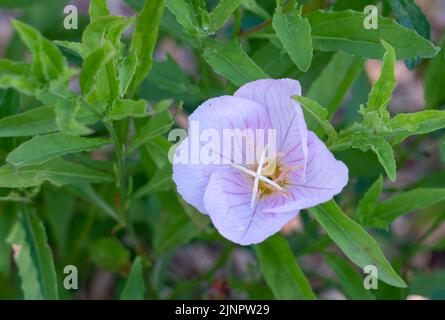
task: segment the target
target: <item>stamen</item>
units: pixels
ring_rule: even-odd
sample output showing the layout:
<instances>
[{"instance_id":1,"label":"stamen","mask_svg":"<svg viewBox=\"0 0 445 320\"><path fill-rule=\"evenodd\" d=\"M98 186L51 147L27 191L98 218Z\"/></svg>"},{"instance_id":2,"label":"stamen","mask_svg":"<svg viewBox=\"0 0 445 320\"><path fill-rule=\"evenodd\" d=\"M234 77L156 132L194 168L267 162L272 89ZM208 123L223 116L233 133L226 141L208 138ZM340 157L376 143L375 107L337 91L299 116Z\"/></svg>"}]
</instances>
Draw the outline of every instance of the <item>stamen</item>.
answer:
<instances>
[{"instance_id":1,"label":"stamen","mask_svg":"<svg viewBox=\"0 0 445 320\"><path fill-rule=\"evenodd\" d=\"M236 164L231 164L232 167L241 171L253 177L254 177L254 182L252 192L251 202L250 205L253 210L253 206L254 207L259 189L259 182L262 181L271 186L276 190L280 191L284 193L284 189L280 186L274 181L262 175L263 167L265 163L267 158L268 146L266 145L262 152L261 156L256 172L253 171L243 166Z\"/></svg>"}]
</instances>

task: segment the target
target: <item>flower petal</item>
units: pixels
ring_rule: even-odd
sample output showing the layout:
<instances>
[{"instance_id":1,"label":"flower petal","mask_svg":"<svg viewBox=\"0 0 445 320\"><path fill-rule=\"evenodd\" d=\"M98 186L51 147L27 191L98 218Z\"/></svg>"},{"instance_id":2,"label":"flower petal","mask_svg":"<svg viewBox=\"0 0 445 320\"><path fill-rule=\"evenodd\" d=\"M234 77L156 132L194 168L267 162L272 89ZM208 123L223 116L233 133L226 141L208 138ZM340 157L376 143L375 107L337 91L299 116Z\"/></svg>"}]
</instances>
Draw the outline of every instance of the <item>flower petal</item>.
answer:
<instances>
[{"instance_id":1,"label":"flower petal","mask_svg":"<svg viewBox=\"0 0 445 320\"><path fill-rule=\"evenodd\" d=\"M299 158L303 157L303 166L305 166L307 155L307 127L304 119L304 115L300 104L291 98L294 95L301 95L301 87L298 81L291 79L262 79L247 84L241 87L233 96L255 100L266 108L272 127L277 129L277 150L287 155L287 160L291 162L297 162Z\"/></svg>"},{"instance_id":2,"label":"flower petal","mask_svg":"<svg viewBox=\"0 0 445 320\"><path fill-rule=\"evenodd\" d=\"M204 193L207 187L208 182L212 172L215 170L215 165L192 164L188 163L183 164L179 162L173 164L173 173L172 177L177 187L179 193L185 201L193 206L201 212L206 213L203 200ZM184 152L188 153L190 150L189 138L185 138L176 150L176 154L180 154Z\"/></svg>"},{"instance_id":3,"label":"flower petal","mask_svg":"<svg viewBox=\"0 0 445 320\"><path fill-rule=\"evenodd\" d=\"M204 205L214 225L223 236L232 241L244 245L248 245L258 243L279 231L285 224L298 214L298 211L294 210L290 212L277 214L264 212L264 209L283 204L286 198L281 195L273 195L263 199L259 199L253 209L250 207L250 203L252 191L252 181L248 179L243 173L232 168L223 168L213 173L211 177L204 196Z\"/></svg>"},{"instance_id":4,"label":"flower petal","mask_svg":"<svg viewBox=\"0 0 445 320\"><path fill-rule=\"evenodd\" d=\"M212 130L219 134L219 140L213 139L215 143L210 145L205 141L201 141L201 146L206 146L212 154L220 158L222 162L239 163L247 164L247 157L255 157L249 159L249 165L256 161L255 146L267 143L268 131L270 124L265 108L255 101L239 97L227 96L223 96L215 98L209 99L197 108L189 117L189 136L192 141L198 135L202 136L203 134ZM264 136L264 140L260 136L256 139L257 129L263 130ZM228 130L232 130L233 140L227 133ZM249 129L250 137L246 139L247 133L244 129Z\"/></svg>"},{"instance_id":5,"label":"flower petal","mask_svg":"<svg viewBox=\"0 0 445 320\"><path fill-rule=\"evenodd\" d=\"M305 181L298 174L298 172L294 173L292 180L293 185L289 187L289 191L293 200L281 206L266 211L274 213L287 212L290 210L299 210L315 206L328 201L341 192L348 182L348 170L344 163L334 158L333 154L329 151L325 145L313 132L309 131L308 136L308 158Z\"/></svg>"}]
</instances>

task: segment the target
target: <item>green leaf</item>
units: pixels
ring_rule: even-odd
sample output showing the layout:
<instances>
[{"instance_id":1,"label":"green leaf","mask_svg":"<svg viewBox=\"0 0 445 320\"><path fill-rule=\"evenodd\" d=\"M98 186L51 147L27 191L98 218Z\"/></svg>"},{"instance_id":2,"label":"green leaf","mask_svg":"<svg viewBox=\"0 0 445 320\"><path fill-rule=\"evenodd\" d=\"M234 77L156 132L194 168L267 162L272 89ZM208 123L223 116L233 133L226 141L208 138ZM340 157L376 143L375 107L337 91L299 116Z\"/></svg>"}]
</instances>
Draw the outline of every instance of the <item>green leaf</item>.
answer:
<instances>
[{"instance_id":1,"label":"green leaf","mask_svg":"<svg viewBox=\"0 0 445 320\"><path fill-rule=\"evenodd\" d=\"M133 152L147 141L157 136L159 136L165 133L170 129L173 124L173 119L168 107L171 103L170 99L159 102L155 107L155 111L156 109L160 110L154 114L148 121L146 125L141 128L134 137L132 142L129 148L128 153Z\"/></svg>"},{"instance_id":2,"label":"green leaf","mask_svg":"<svg viewBox=\"0 0 445 320\"><path fill-rule=\"evenodd\" d=\"M381 59L384 53L384 50L380 43L381 38L391 45L395 50L398 59L423 58L429 58L435 56L439 50L431 42L420 36L414 31L403 27L391 19L382 17L378 17L378 28L369 30L365 29L363 24L365 20L366 14L356 11L347 10L347 11L336 12L318 11L309 15L308 19L311 26L313 43L315 49L319 49L325 51L342 51L347 53L365 58L374 59Z\"/></svg>"},{"instance_id":3,"label":"green leaf","mask_svg":"<svg viewBox=\"0 0 445 320\"><path fill-rule=\"evenodd\" d=\"M117 212L112 208L110 204L105 201L93 188L89 183L77 183L79 184L74 184L66 186L68 190L81 198L93 204L117 222L121 222L120 218Z\"/></svg>"},{"instance_id":4,"label":"green leaf","mask_svg":"<svg viewBox=\"0 0 445 320\"><path fill-rule=\"evenodd\" d=\"M130 273L120 297L121 300L144 300L145 292L145 286L142 261L140 257L136 257L132 265Z\"/></svg>"},{"instance_id":5,"label":"green leaf","mask_svg":"<svg viewBox=\"0 0 445 320\"><path fill-rule=\"evenodd\" d=\"M54 41L55 44L68 50L73 52L79 56L79 57L84 58L85 56L85 51L83 46L82 43L78 42L62 41L56 41L58 40Z\"/></svg>"},{"instance_id":6,"label":"green leaf","mask_svg":"<svg viewBox=\"0 0 445 320\"><path fill-rule=\"evenodd\" d=\"M119 74L119 95L120 97L124 97L127 92L134 77L138 63L138 58L133 55L128 56L130 57L125 58L123 62L120 67Z\"/></svg>"},{"instance_id":7,"label":"green leaf","mask_svg":"<svg viewBox=\"0 0 445 320\"><path fill-rule=\"evenodd\" d=\"M360 135L362 134L357 134L352 137L352 147L361 149L362 151L366 151L370 149L377 155L379 161L385 170L387 174L391 181L396 181L396 171L397 171L395 159L394 152L390 144L383 138L377 137L370 134Z\"/></svg>"},{"instance_id":8,"label":"green leaf","mask_svg":"<svg viewBox=\"0 0 445 320\"><path fill-rule=\"evenodd\" d=\"M440 41L441 50L429 63L426 70L424 85L426 104L427 108L438 108L445 104L445 90L443 90L443 83L445 83L445 32Z\"/></svg>"},{"instance_id":9,"label":"green leaf","mask_svg":"<svg viewBox=\"0 0 445 320\"><path fill-rule=\"evenodd\" d=\"M93 263L99 267L113 272L117 272L121 271L129 264L130 254L129 250L122 245L116 238L101 238L93 243L90 248L90 256Z\"/></svg>"},{"instance_id":10,"label":"green leaf","mask_svg":"<svg viewBox=\"0 0 445 320\"><path fill-rule=\"evenodd\" d=\"M112 181L111 177L101 172L90 169L74 163L67 162L61 159L56 159L42 165L28 166L21 168L16 168L10 165L5 165L0 168L0 188L27 188L41 185L44 181L48 181L57 186L62 186L68 184L87 182L96 183L103 183Z\"/></svg>"},{"instance_id":11,"label":"green leaf","mask_svg":"<svg viewBox=\"0 0 445 320\"><path fill-rule=\"evenodd\" d=\"M389 2L392 8L392 10L398 22L403 26L410 29L414 29L418 34L426 39L430 40L430 25L427 19L421 10L417 5L414 0L390 0ZM420 59L409 59L404 62L411 71L420 61Z\"/></svg>"},{"instance_id":12,"label":"green leaf","mask_svg":"<svg viewBox=\"0 0 445 320\"><path fill-rule=\"evenodd\" d=\"M209 15L209 33L213 33L220 29L227 21L230 17L233 12L237 9L240 4L241 0L220 0L218 4L215 8Z\"/></svg>"},{"instance_id":13,"label":"green leaf","mask_svg":"<svg viewBox=\"0 0 445 320\"><path fill-rule=\"evenodd\" d=\"M445 189L436 188L421 188L403 192L394 196L376 205L374 210L365 223L369 225L381 227L382 226L386 227L391 222L402 215L418 210L429 207L445 200Z\"/></svg>"},{"instance_id":14,"label":"green leaf","mask_svg":"<svg viewBox=\"0 0 445 320\"><path fill-rule=\"evenodd\" d=\"M5 59L0 59L0 88L7 89L12 88L24 94L29 95L33 95L40 91L40 84L33 80L32 77L31 67L28 63L16 62Z\"/></svg>"},{"instance_id":15,"label":"green leaf","mask_svg":"<svg viewBox=\"0 0 445 320\"><path fill-rule=\"evenodd\" d=\"M18 267L24 298L28 300L38 300L42 299L51 300L58 299L57 281L52 254L48 242L44 226L35 213L21 212L8 238L8 243L12 245L15 252L14 258Z\"/></svg>"},{"instance_id":16,"label":"green leaf","mask_svg":"<svg viewBox=\"0 0 445 320\"><path fill-rule=\"evenodd\" d=\"M377 267L378 271L378 278L390 285L398 287L406 287L405 283L397 274L393 269L391 265L384 256L375 240L359 225L342 212L334 200L332 200L309 210L310 212L321 225L330 237L340 248L351 261L361 268L363 268L368 265L373 265Z\"/></svg>"},{"instance_id":17,"label":"green leaf","mask_svg":"<svg viewBox=\"0 0 445 320\"><path fill-rule=\"evenodd\" d=\"M385 53L383 57L383 63L381 71L379 78L373 86L371 92L369 96L367 107L368 111L377 111L380 115L384 122L388 121L390 117L389 113L386 108L390 101L394 90L396 86L396 81L394 71L396 57L394 49L386 42L382 40L382 44L385 48Z\"/></svg>"},{"instance_id":18,"label":"green leaf","mask_svg":"<svg viewBox=\"0 0 445 320\"><path fill-rule=\"evenodd\" d=\"M77 98L73 98L66 100L59 100L56 104L55 110L57 127L64 133L72 135L78 135L91 134L92 130L77 121L76 116L81 109Z\"/></svg>"},{"instance_id":19,"label":"green leaf","mask_svg":"<svg viewBox=\"0 0 445 320\"><path fill-rule=\"evenodd\" d=\"M269 19L270 18L270 14L262 7L258 4L256 0L241 0L241 6L248 10L265 19Z\"/></svg>"},{"instance_id":20,"label":"green leaf","mask_svg":"<svg viewBox=\"0 0 445 320\"><path fill-rule=\"evenodd\" d=\"M110 14L107 5L107 1L105 0L91 0L90 3L89 10L89 14L91 22L93 22L99 18L105 16L109 16Z\"/></svg>"},{"instance_id":21,"label":"green leaf","mask_svg":"<svg viewBox=\"0 0 445 320\"><path fill-rule=\"evenodd\" d=\"M147 0L144 7L140 13L136 22L136 26L133 35L130 48L130 55L133 55L137 57L138 64L136 70L133 81L133 88L137 88L150 71L153 63L153 59L152 57L158 36L158 30L164 11L164 0Z\"/></svg>"},{"instance_id":22,"label":"green leaf","mask_svg":"<svg viewBox=\"0 0 445 320\"><path fill-rule=\"evenodd\" d=\"M365 224L365 222L372 213L379 198L381 194L383 186L383 179L381 175L366 192L359 202L357 208L354 218L361 224Z\"/></svg>"},{"instance_id":23,"label":"green leaf","mask_svg":"<svg viewBox=\"0 0 445 320\"><path fill-rule=\"evenodd\" d=\"M61 53L55 44L44 38L38 30L24 23L17 20L13 20L12 25L19 34L22 40L33 55L33 61L32 63L33 75L39 80L45 81L59 78L64 74L67 64L65 57Z\"/></svg>"},{"instance_id":24,"label":"green leaf","mask_svg":"<svg viewBox=\"0 0 445 320\"><path fill-rule=\"evenodd\" d=\"M279 39L294 63L295 63L300 70L307 71L311 64L313 53L311 33L311 28L307 19L301 17L301 14L296 9L288 13L283 13L281 6L278 6L275 12L272 25Z\"/></svg>"},{"instance_id":25,"label":"green leaf","mask_svg":"<svg viewBox=\"0 0 445 320\"><path fill-rule=\"evenodd\" d=\"M262 69L255 64L241 47L237 41L234 40L227 43L216 41L209 41L205 49L203 56L206 61L213 69L217 73L225 77L236 85L239 86L251 81L269 77Z\"/></svg>"},{"instance_id":26,"label":"green leaf","mask_svg":"<svg viewBox=\"0 0 445 320\"><path fill-rule=\"evenodd\" d=\"M137 118L144 117L148 116L147 109L147 102L144 100L125 100L117 99L113 104L111 109L105 118L105 120L119 120L124 119L130 117Z\"/></svg>"},{"instance_id":27,"label":"green leaf","mask_svg":"<svg viewBox=\"0 0 445 320\"><path fill-rule=\"evenodd\" d=\"M49 105L40 107L11 116L0 119L0 137L9 137L30 136L58 131L58 128L56 122L56 117L54 105ZM93 124L99 120L87 110L83 108L75 115L76 121L82 124L87 125Z\"/></svg>"},{"instance_id":28,"label":"green leaf","mask_svg":"<svg viewBox=\"0 0 445 320\"><path fill-rule=\"evenodd\" d=\"M0 88L7 89L12 88L26 95L38 95L40 88L39 84L35 81L22 75L6 74L2 74L0 77Z\"/></svg>"},{"instance_id":29,"label":"green leaf","mask_svg":"<svg viewBox=\"0 0 445 320\"><path fill-rule=\"evenodd\" d=\"M31 67L29 64L22 62L17 62L10 60L4 59L0 59L0 73L4 74L5 73L9 74L18 75L30 76L31 74Z\"/></svg>"},{"instance_id":30,"label":"green leaf","mask_svg":"<svg viewBox=\"0 0 445 320\"><path fill-rule=\"evenodd\" d=\"M6 278L9 278L11 274L12 265L11 261L12 257L11 252L11 248L7 241L7 238L10 233L12 228L15 223L16 219L16 210L6 210L8 209L0 211L0 275Z\"/></svg>"},{"instance_id":31,"label":"green leaf","mask_svg":"<svg viewBox=\"0 0 445 320\"><path fill-rule=\"evenodd\" d=\"M91 92L94 86L96 78L100 70L113 58L115 53L112 44L109 42L105 42L103 45L98 47L93 51L85 58L81 72L79 81L81 90L83 96L88 96Z\"/></svg>"},{"instance_id":32,"label":"green leaf","mask_svg":"<svg viewBox=\"0 0 445 320\"><path fill-rule=\"evenodd\" d=\"M104 44L106 42L111 42L115 50L118 51L120 50L120 42L121 34L134 22L134 18L127 19L127 18L120 16L103 16L98 18L93 22L86 27L82 35L82 40L83 46L87 54L91 53L93 51Z\"/></svg>"},{"instance_id":33,"label":"green leaf","mask_svg":"<svg viewBox=\"0 0 445 320\"><path fill-rule=\"evenodd\" d=\"M15 166L22 166L42 164L63 155L85 151L91 151L96 150L109 143L109 139L97 138L87 138L68 135L61 133L52 134L41 136L36 136L20 145L8 154L6 161Z\"/></svg>"},{"instance_id":34,"label":"green leaf","mask_svg":"<svg viewBox=\"0 0 445 320\"><path fill-rule=\"evenodd\" d=\"M321 126L329 138L330 139L335 139L337 135L336 131L329 121L326 120L327 116L328 116L328 112L325 108L320 105L315 101L309 98L301 96L293 96L292 98L301 104L306 112L308 112Z\"/></svg>"},{"instance_id":35,"label":"green leaf","mask_svg":"<svg viewBox=\"0 0 445 320\"><path fill-rule=\"evenodd\" d=\"M400 142L412 135L416 135L429 133L440 129L445 128L445 111L441 110L427 110L413 113L402 113L398 114L390 120L389 125L392 131L392 132L387 135L391 136L395 136L395 142Z\"/></svg>"},{"instance_id":36,"label":"green leaf","mask_svg":"<svg viewBox=\"0 0 445 320\"><path fill-rule=\"evenodd\" d=\"M334 114L341 104L347 92L355 80L363 70L363 60L359 58L355 58L343 53L336 53L329 62L319 77L312 84L307 94L308 97L316 101L321 105L326 107L329 113L329 119ZM329 87L329 91L325 89Z\"/></svg>"},{"instance_id":37,"label":"green leaf","mask_svg":"<svg viewBox=\"0 0 445 320\"><path fill-rule=\"evenodd\" d=\"M334 272L339 279L339 283L345 294L347 298L355 300L374 300L375 298L370 292L370 291L364 288L363 284L363 280L356 270L350 266L347 262L336 254L329 252L325 252L323 255L327 264Z\"/></svg>"},{"instance_id":38,"label":"green leaf","mask_svg":"<svg viewBox=\"0 0 445 320\"><path fill-rule=\"evenodd\" d=\"M53 247L55 243L57 255L59 261L65 261L71 252L67 248L67 244L70 240L70 227L74 217L75 199L68 194L56 188L44 188L43 191L44 206L45 212L45 218L48 223L48 234L51 236Z\"/></svg>"},{"instance_id":39,"label":"green leaf","mask_svg":"<svg viewBox=\"0 0 445 320\"><path fill-rule=\"evenodd\" d=\"M277 234L259 244L254 247L260 263L260 268L264 278L277 299L316 299L309 282L298 265L297 261L290 248L286 240L281 235Z\"/></svg>"},{"instance_id":40,"label":"green leaf","mask_svg":"<svg viewBox=\"0 0 445 320\"><path fill-rule=\"evenodd\" d=\"M165 0L165 5L175 16L179 24L189 33L194 36L201 36L202 32L196 17L193 11L189 5L185 0Z\"/></svg>"},{"instance_id":41,"label":"green leaf","mask_svg":"<svg viewBox=\"0 0 445 320\"><path fill-rule=\"evenodd\" d=\"M171 56L167 54L167 59L163 61L155 62L152 70L148 79L154 83L160 88L169 92L179 94L188 92L193 93L197 91L197 90L190 82L187 76L181 68Z\"/></svg>"}]
</instances>

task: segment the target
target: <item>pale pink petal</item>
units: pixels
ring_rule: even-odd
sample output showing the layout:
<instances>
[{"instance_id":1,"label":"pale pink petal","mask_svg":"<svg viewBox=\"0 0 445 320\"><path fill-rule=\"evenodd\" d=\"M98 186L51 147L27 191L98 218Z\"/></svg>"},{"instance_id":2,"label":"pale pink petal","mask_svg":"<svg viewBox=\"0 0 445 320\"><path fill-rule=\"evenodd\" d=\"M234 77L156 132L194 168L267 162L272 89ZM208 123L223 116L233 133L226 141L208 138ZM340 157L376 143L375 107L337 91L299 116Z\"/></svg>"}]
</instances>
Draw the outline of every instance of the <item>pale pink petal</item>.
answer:
<instances>
[{"instance_id":1,"label":"pale pink petal","mask_svg":"<svg viewBox=\"0 0 445 320\"><path fill-rule=\"evenodd\" d=\"M187 203L192 205L200 211L206 213L203 201L203 196L209 180L210 174L219 167L223 167L234 162L242 164L246 162L254 162L256 158L254 146L258 143L258 138L251 142L252 148L248 146L242 132L235 135L233 140L228 143L224 138L224 129L239 129L266 130L270 125L264 108L255 101L237 97L227 96L209 99L198 107L189 117L189 137L184 139L176 151L177 158L173 160L173 179L177 186L178 191ZM206 140L200 139L210 129L217 133L219 138L208 144ZM233 146L225 149L223 144ZM208 155L206 163L203 153ZM267 140L260 142L265 145ZM197 130L193 130L194 125ZM263 137L267 139L267 134Z\"/></svg>"},{"instance_id":2,"label":"pale pink petal","mask_svg":"<svg viewBox=\"0 0 445 320\"><path fill-rule=\"evenodd\" d=\"M278 206L267 211L276 213L283 212L287 212L290 210L298 210L312 207L330 200L336 195L339 194L346 185L348 181L348 170L344 163L334 158L333 154L329 151L325 145L314 133L309 131L308 136L308 158L305 181L297 171L292 175L292 186L288 187L292 200L281 206Z\"/></svg>"},{"instance_id":3,"label":"pale pink petal","mask_svg":"<svg viewBox=\"0 0 445 320\"><path fill-rule=\"evenodd\" d=\"M251 82L243 86L234 94L235 96L255 100L266 108L272 127L277 129L277 150L287 155L286 159L290 162L298 162L305 166L307 155L307 127L304 119L304 115L300 104L295 101L291 97L295 95L301 95L301 87L298 81L291 79L264 79Z\"/></svg>"}]
</instances>

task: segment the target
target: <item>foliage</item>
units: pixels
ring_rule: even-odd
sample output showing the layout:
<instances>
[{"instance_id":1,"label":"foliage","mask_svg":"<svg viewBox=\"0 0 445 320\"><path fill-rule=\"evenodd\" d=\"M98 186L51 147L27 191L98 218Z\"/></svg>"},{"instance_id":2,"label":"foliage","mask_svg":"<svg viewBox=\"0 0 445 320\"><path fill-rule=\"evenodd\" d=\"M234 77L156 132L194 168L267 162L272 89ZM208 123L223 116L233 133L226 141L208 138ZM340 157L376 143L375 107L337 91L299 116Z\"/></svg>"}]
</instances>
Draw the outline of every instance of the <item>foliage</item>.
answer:
<instances>
[{"instance_id":1,"label":"foliage","mask_svg":"<svg viewBox=\"0 0 445 320\"><path fill-rule=\"evenodd\" d=\"M411 259L421 251L443 252L445 239L432 244L425 241L445 220L444 162L430 167L410 185L397 184L400 173L421 157L421 142L428 140L443 156L445 119L443 80L445 72L444 37L436 46L430 38L430 23L413 0L391 0L380 18L377 31L364 29L361 1L349 7L345 1L317 1L318 6L301 1L219 0L125 0L135 13L130 17L110 15L106 0L91 0L88 13L81 13L79 30L64 30L60 1L53 6L39 2L0 0L1 9L19 8L20 16L10 22L14 32L0 65L0 297L35 299L75 298L79 292L63 289L63 268L70 264L80 268L80 284L90 280L95 270L111 272L116 284L111 297L124 299L211 298L220 268L231 293L217 292L217 298L321 299L325 290L334 288L350 299L405 298L412 292L432 298L444 298L444 281L432 281L422 285L424 278L442 277L443 269L430 274L410 264ZM303 231L286 236L278 234L255 246L240 249L253 261L242 275L227 267L229 261L236 261L233 244L227 242L210 226L209 219L181 200L171 180L172 171L168 156L173 143L166 138L173 126L184 126L181 117L192 112L200 103L214 96L233 93L238 87L250 81L269 77L278 78L289 77L301 81L304 95L292 97L303 106L307 124L350 169L350 184L338 198L302 212L299 218ZM397 60L403 60L412 71L423 73L427 111L395 113L389 106L397 83L394 71ZM210 268L190 277L172 271L183 250L201 245L216 247L219 254ZM430 226L418 235L401 239L393 231L392 222L402 217L414 225ZM379 290L364 290L361 271L369 264L379 267ZM364 67L368 59L380 59L382 64L379 78L371 87L365 76ZM300 262L319 253L336 277L324 275L317 269ZM163 61L154 57L165 45L163 41L168 41L190 56L186 62L173 49ZM401 288L395 295L391 286ZM190 256L181 262L188 266Z\"/></svg>"}]
</instances>

